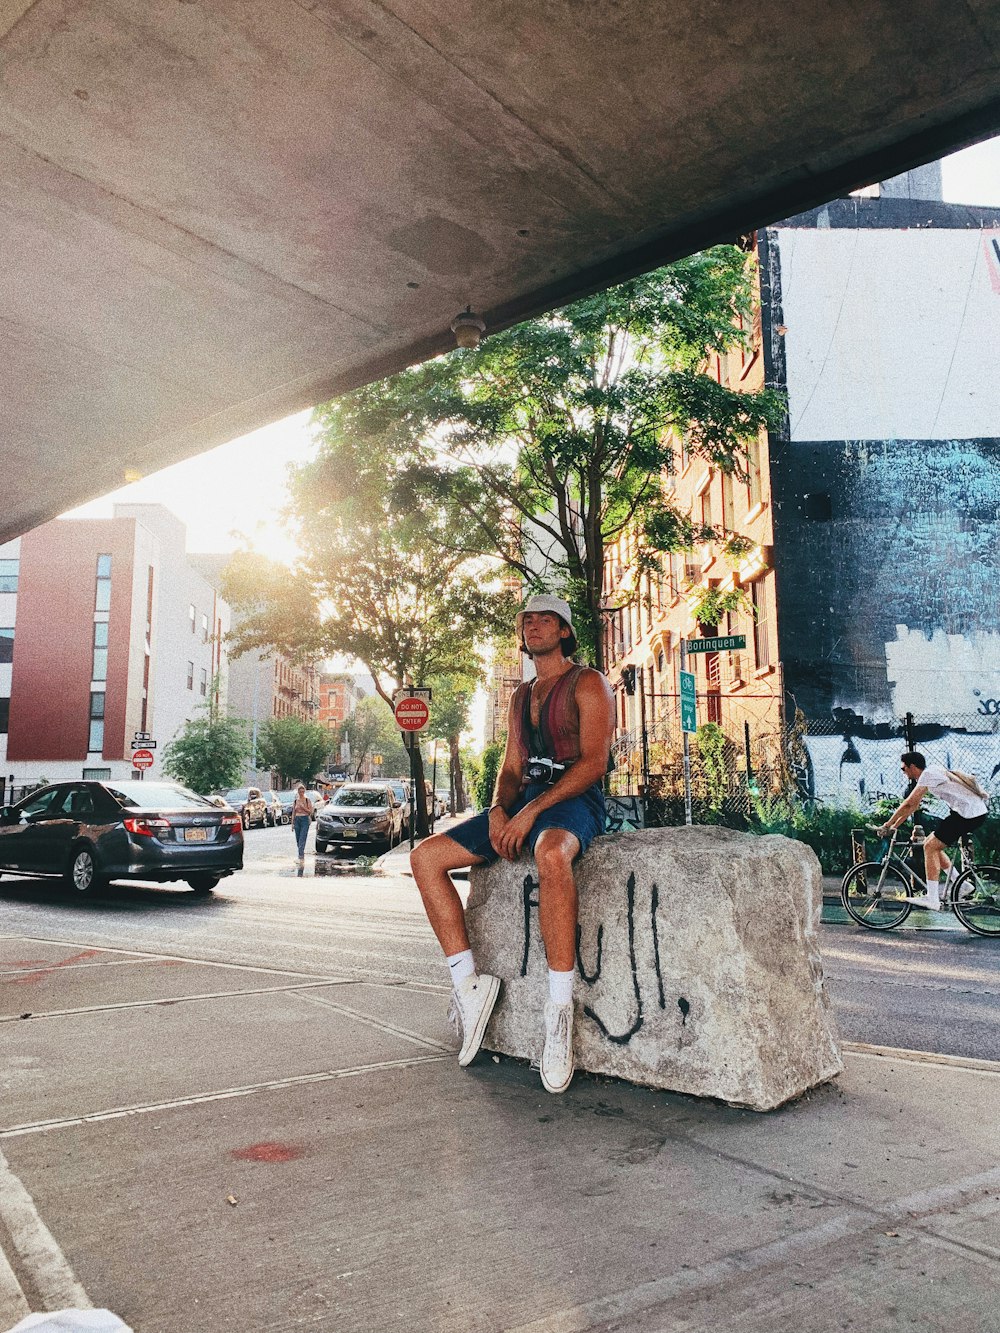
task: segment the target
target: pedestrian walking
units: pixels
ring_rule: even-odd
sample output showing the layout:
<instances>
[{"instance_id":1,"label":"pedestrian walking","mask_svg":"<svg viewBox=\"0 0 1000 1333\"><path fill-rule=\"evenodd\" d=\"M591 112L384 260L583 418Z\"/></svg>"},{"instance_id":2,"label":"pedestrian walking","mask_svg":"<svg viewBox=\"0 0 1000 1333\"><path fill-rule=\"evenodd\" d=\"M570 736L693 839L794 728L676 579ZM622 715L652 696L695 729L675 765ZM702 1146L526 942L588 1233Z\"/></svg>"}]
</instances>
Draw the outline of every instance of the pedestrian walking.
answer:
<instances>
[{"instance_id":1,"label":"pedestrian walking","mask_svg":"<svg viewBox=\"0 0 1000 1333\"><path fill-rule=\"evenodd\" d=\"M313 803L306 794L306 787L302 782L297 785L292 811L292 821L297 850L299 866L303 866L307 838L314 811Z\"/></svg>"},{"instance_id":2,"label":"pedestrian walking","mask_svg":"<svg viewBox=\"0 0 1000 1333\"><path fill-rule=\"evenodd\" d=\"M614 725L613 694L602 673L573 663L576 641L569 604L554 595L541 594L530 597L514 623L520 647L534 662L536 677L518 687L511 698L506 749L490 809L420 843L411 854L411 866L430 922L447 959L463 1034L459 1065L468 1066L479 1050L500 989L500 978L477 971L466 928L463 906L449 874L452 869L495 862L499 856L514 862L525 848L534 853L539 881L539 921L548 964L548 990L541 1078L547 1092L561 1093L573 1077L573 1001L578 903L572 863L606 827L602 782L606 773Z\"/></svg>"}]
</instances>

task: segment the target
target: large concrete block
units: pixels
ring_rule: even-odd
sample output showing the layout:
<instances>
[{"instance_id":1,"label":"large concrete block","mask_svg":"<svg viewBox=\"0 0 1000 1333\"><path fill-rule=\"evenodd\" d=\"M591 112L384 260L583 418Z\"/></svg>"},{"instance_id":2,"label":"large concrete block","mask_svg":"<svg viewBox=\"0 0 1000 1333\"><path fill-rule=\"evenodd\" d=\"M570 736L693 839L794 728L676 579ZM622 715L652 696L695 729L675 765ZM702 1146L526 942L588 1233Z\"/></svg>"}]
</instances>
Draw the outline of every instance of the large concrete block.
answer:
<instances>
[{"instance_id":1,"label":"large concrete block","mask_svg":"<svg viewBox=\"0 0 1000 1333\"><path fill-rule=\"evenodd\" d=\"M753 836L721 828L648 829L598 838L575 868L581 908L577 955L575 1048L577 1068L621 1077L640 1084L714 1098L759 1110L770 1110L840 1073L842 1062L825 992L817 935L822 900L820 867L814 853L803 844L780 836ZM467 919L478 968L499 975L505 983L486 1036L486 1048L537 1061L541 1054L543 1005L547 994L546 962L538 926L538 883L533 859L473 869Z\"/></svg>"}]
</instances>

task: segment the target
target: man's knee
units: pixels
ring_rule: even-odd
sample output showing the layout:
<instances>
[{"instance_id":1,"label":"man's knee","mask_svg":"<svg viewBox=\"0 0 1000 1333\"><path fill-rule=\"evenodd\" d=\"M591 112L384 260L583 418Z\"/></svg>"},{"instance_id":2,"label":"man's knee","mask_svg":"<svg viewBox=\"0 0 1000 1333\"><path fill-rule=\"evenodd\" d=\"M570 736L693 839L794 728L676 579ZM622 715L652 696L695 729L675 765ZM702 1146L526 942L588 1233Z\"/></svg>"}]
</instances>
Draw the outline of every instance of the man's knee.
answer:
<instances>
[{"instance_id":1,"label":"man's knee","mask_svg":"<svg viewBox=\"0 0 1000 1333\"><path fill-rule=\"evenodd\" d=\"M534 854L540 879L557 878L571 871L572 862L580 847L578 839L568 831L556 829L547 829L541 833L535 845Z\"/></svg>"},{"instance_id":2,"label":"man's knee","mask_svg":"<svg viewBox=\"0 0 1000 1333\"><path fill-rule=\"evenodd\" d=\"M420 876L478 863L481 859L468 852L454 840L444 834L434 834L418 843L410 854L410 864L419 885Z\"/></svg>"},{"instance_id":3,"label":"man's knee","mask_svg":"<svg viewBox=\"0 0 1000 1333\"><path fill-rule=\"evenodd\" d=\"M945 844L938 839L935 834L931 833L926 838L924 844L925 849L934 852L945 851Z\"/></svg>"}]
</instances>

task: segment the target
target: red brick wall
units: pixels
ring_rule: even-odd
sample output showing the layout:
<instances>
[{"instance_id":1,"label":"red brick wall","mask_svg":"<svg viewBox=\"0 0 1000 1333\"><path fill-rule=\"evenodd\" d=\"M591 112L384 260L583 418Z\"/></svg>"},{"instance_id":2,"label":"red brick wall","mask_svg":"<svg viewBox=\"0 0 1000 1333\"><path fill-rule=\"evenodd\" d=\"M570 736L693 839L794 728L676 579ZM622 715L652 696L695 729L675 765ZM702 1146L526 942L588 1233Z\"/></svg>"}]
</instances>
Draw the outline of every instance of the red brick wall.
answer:
<instances>
[{"instance_id":1,"label":"red brick wall","mask_svg":"<svg viewBox=\"0 0 1000 1333\"><path fill-rule=\"evenodd\" d=\"M105 520L53 521L22 537L7 755L12 760L85 760L87 755L97 555L112 555L112 579L106 695L104 756L119 759L124 756L126 700L135 533L134 518Z\"/></svg>"}]
</instances>

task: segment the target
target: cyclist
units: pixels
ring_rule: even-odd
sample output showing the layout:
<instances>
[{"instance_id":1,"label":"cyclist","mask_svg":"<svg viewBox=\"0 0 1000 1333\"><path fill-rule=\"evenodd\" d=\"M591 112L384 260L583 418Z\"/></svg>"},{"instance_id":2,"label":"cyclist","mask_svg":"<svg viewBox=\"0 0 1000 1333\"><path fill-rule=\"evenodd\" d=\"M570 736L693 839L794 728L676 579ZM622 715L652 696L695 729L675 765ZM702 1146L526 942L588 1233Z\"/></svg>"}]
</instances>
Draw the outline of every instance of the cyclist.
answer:
<instances>
[{"instance_id":1,"label":"cyclist","mask_svg":"<svg viewBox=\"0 0 1000 1333\"><path fill-rule=\"evenodd\" d=\"M896 828L918 809L926 795L931 794L949 806L949 814L926 839L923 845L927 897L914 900L931 910L940 910L939 874L946 870L948 885L958 876L946 853L946 848L957 844L963 836L971 833L983 824L987 815L987 805L975 780L940 766L927 764L925 756L918 752L906 752L901 757L902 771L914 785L905 799L878 831L881 836Z\"/></svg>"}]
</instances>

